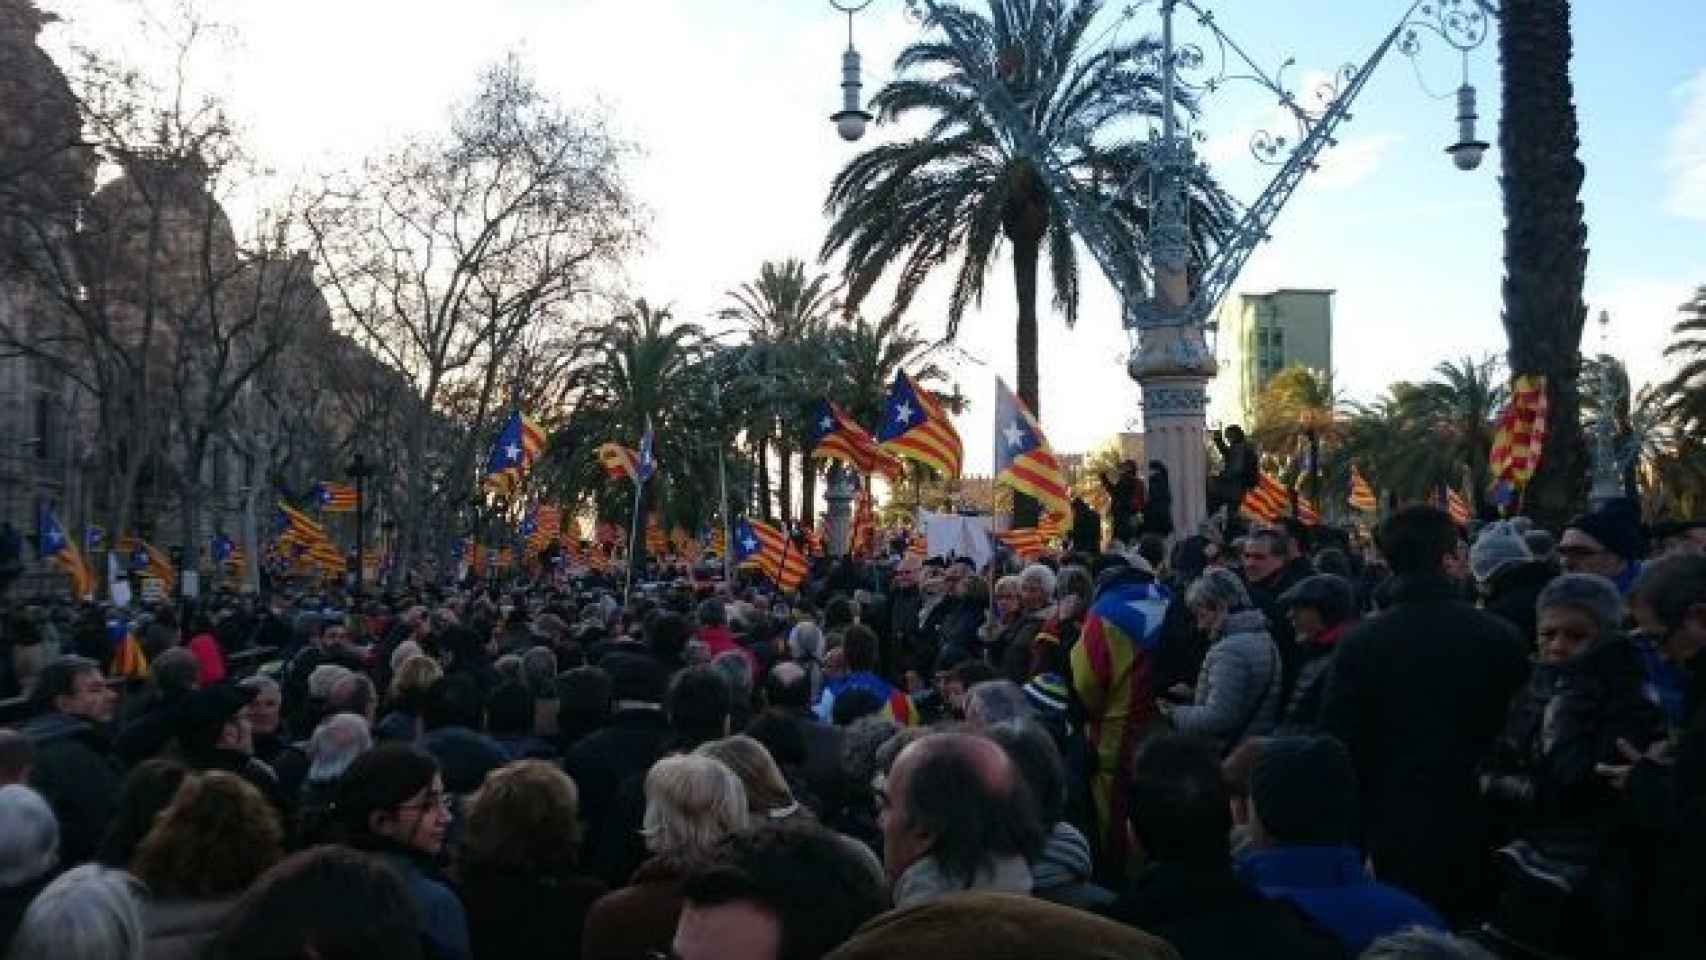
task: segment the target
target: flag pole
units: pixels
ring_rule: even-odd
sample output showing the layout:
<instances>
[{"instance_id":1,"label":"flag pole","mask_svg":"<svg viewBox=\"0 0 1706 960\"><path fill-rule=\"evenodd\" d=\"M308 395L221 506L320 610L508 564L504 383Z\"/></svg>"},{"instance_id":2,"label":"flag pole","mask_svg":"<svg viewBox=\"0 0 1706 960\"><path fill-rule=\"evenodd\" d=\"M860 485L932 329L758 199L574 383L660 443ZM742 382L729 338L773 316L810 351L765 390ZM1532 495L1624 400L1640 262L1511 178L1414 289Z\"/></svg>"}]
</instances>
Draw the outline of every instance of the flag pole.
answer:
<instances>
[{"instance_id":1,"label":"flag pole","mask_svg":"<svg viewBox=\"0 0 1706 960\"><path fill-rule=\"evenodd\" d=\"M625 580L623 600L624 612L628 608L633 579L635 574L638 527L642 494L644 482L636 472L635 477L635 495L631 523L631 532L627 563L627 576Z\"/></svg>"}]
</instances>

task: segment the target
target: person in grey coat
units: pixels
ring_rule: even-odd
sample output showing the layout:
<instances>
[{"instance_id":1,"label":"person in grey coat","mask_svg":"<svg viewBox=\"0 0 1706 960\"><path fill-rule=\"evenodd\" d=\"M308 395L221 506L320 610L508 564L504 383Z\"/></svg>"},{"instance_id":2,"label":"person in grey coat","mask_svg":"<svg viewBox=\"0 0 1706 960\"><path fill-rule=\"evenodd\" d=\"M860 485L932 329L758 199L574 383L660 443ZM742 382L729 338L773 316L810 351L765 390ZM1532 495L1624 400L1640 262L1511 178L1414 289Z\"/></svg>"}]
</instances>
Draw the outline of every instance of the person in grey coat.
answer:
<instances>
[{"instance_id":1,"label":"person in grey coat","mask_svg":"<svg viewBox=\"0 0 1706 960\"><path fill-rule=\"evenodd\" d=\"M1274 728L1280 708L1283 665L1262 611L1253 607L1245 587L1235 574L1223 569L1211 569L1187 589L1185 598L1200 630L1212 639L1193 689L1179 684L1167 692L1178 700L1189 696L1191 703L1176 705L1164 699L1159 706L1178 732L1213 738L1229 750L1247 737L1266 734Z\"/></svg>"}]
</instances>

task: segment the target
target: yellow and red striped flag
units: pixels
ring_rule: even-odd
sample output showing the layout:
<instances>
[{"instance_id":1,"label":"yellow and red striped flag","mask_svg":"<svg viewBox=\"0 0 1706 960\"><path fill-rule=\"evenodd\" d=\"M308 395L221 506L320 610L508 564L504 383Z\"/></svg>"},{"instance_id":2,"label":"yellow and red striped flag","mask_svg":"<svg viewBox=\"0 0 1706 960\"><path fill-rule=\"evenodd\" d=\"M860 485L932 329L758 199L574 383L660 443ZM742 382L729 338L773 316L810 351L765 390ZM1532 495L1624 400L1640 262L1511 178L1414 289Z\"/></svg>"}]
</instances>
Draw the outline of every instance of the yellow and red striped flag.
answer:
<instances>
[{"instance_id":1,"label":"yellow and red striped flag","mask_svg":"<svg viewBox=\"0 0 1706 960\"><path fill-rule=\"evenodd\" d=\"M1548 402L1546 377L1540 375L1527 375L1514 378L1511 387L1511 397L1498 421L1489 456L1490 473L1496 479L1520 487L1526 484L1538 467L1547 435Z\"/></svg>"},{"instance_id":2,"label":"yellow and red striped flag","mask_svg":"<svg viewBox=\"0 0 1706 960\"><path fill-rule=\"evenodd\" d=\"M803 580L807 570L807 559L801 549L782 531L764 522L742 518L736 522L733 535L736 561L743 564L752 561L785 592L795 590Z\"/></svg>"},{"instance_id":3,"label":"yellow and red striped flag","mask_svg":"<svg viewBox=\"0 0 1706 960\"><path fill-rule=\"evenodd\" d=\"M1027 527L995 532L994 536L1001 542L1013 550L1018 556L1027 561L1034 560L1044 555L1048 551L1042 535L1037 528Z\"/></svg>"},{"instance_id":4,"label":"yellow and red striped flag","mask_svg":"<svg viewBox=\"0 0 1706 960\"><path fill-rule=\"evenodd\" d=\"M1352 465L1350 471L1350 490L1347 502L1351 508L1360 512L1376 513L1379 508L1378 498L1374 490L1355 465Z\"/></svg>"},{"instance_id":5,"label":"yellow and red striped flag","mask_svg":"<svg viewBox=\"0 0 1706 960\"><path fill-rule=\"evenodd\" d=\"M935 396L921 387L904 371L899 371L887 394L884 417L877 431L877 438L882 448L900 456L916 460L934 469L945 478L952 479L960 476L963 459L963 443L952 423Z\"/></svg>"},{"instance_id":6,"label":"yellow and red striped flag","mask_svg":"<svg viewBox=\"0 0 1706 960\"><path fill-rule=\"evenodd\" d=\"M1064 472L1048 444L1035 417L1017 396L997 376L994 432L995 446L994 456L995 482L1006 484L1019 493L1029 495L1038 501L1044 514L1069 512L1068 491Z\"/></svg>"}]
</instances>

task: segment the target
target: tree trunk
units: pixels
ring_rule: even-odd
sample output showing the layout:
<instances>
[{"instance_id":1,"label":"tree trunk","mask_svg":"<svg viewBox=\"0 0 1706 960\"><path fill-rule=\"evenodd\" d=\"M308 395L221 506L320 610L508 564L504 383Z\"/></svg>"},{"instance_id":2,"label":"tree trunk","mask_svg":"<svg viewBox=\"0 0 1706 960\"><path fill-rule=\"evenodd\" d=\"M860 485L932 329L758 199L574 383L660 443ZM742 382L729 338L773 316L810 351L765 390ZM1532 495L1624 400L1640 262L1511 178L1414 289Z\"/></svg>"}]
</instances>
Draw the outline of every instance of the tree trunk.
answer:
<instances>
[{"instance_id":1,"label":"tree trunk","mask_svg":"<svg viewBox=\"0 0 1706 960\"><path fill-rule=\"evenodd\" d=\"M780 467L779 492L780 498L780 520L785 525L790 524L793 518L792 487L792 450L788 445L778 444L778 456Z\"/></svg>"},{"instance_id":2,"label":"tree trunk","mask_svg":"<svg viewBox=\"0 0 1706 960\"><path fill-rule=\"evenodd\" d=\"M768 440L760 440L757 445L757 477L759 508L761 518L765 521L770 521L774 517L771 499L771 489L768 464Z\"/></svg>"},{"instance_id":3,"label":"tree trunk","mask_svg":"<svg viewBox=\"0 0 1706 960\"><path fill-rule=\"evenodd\" d=\"M802 456L802 469L801 492L799 516L803 522L816 526L817 513L815 509L817 478L816 462L808 456Z\"/></svg>"},{"instance_id":4,"label":"tree trunk","mask_svg":"<svg viewBox=\"0 0 1706 960\"><path fill-rule=\"evenodd\" d=\"M1503 314L1512 377L1537 374L1547 377L1548 432L1540 464L1524 495L1524 510L1545 526L1556 530L1585 502L1587 457L1580 424L1580 340L1587 312L1582 296L1587 258L1586 229L1579 197L1585 171L1578 157L1578 130L1569 71L1572 49L1568 0L1506 0L1503 7L1500 41L1503 93L1500 147L1504 171L1501 181L1506 221Z\"/></svg>"},{"instance_id":5,"label":"tree trunk","mask_svg":"<svg viewBox=\"0 0 1706 960\"><path fill-rule=\"evenodd\" d=\"M1041 236L1030 237L1027 230L1013 238L1013 267L1018 310L1016 328L1017 394L1041 423L1038 364L1037 289ZM1034 527L1040 515L1040 505L1031 497L1016 493L1013 502L1013 528Z\"/></svg>"}]
</instances>

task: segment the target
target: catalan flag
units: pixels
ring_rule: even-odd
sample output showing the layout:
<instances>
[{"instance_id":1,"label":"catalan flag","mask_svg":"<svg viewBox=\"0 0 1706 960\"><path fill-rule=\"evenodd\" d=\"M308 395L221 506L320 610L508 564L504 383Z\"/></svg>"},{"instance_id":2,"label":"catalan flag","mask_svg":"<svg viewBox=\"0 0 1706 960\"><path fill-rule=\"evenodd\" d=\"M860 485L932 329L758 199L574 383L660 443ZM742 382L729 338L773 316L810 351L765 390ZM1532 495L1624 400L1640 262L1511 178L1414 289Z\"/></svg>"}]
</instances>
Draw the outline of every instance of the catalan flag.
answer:
<instances>
[{"instance_id":1,"label":"catalan flag","mask_svg":"<svg viewBox=\"0 0 1706 960\"><path fill-rule=\"evenodd\" d=\"M648 518L645 531L645 549L650 556L657 558L665 556L669 549L669 541L665 531L655 514Z\"/></svg>"},{"instance_id":2,"label":"catalan flag","mask_svg":"<svg viewBox=\"0 0 1706 960\"><path fill-rule=\"evenodd\" d=\"M1351 508L1360 512L1371 513L1378 512L1379 507L1378 498L1373 488L1360 473L1356 466L1352 465L1350 471L1350 491L1347 503Z\"/></svg>"},{"instance_id":3,"label":"catalan flag","mask_svg":"<svg viewBox=\"0 0 1706 960\"><path fill-rule=\"evenodd\" d=\"M523 520L520 531L524 539L527 555L531 558L548 549L551 543L561 537L562 517L561 507L550 504L535 504Z\"/></svg>"},{"instance_id":4,"label":"catalan flag","mask_svg":"<svg viewBox=\"0 0 1706 960\"><path fill-rule=\"evenodd\" d=\"M311 494L313 501L326 513L344 513L356 511L357 506L357 492L355 486L329 481L319 481L314 486Z\"/></svg>"},{"instance_id":5,"label":"catalan flag","mask_svg":"<svg viewBox=\"0 0 1706 960\"><path fill-rule=\"evenodd\" d=\"M1276 522L1291 513L1290 491L1279 481L1270 474L1262 471L1257 486L1245 494L1240 506L1241 513L1250 518L1268 522Z\"/></svg>"},{"instance_id":6,"label":"catalan flag","mask_svg":"<svg viewBox=\"0 0 1706 960\"><path fill-rule=\"evenodd\" d=\"M539 425L518 410L512 413L500 431L488 459L484 482L487 488L502 493L513 492L531 464L543 450L545 443L545 433Z\"/></svg>"},{"instance_id":7,"label":"catalan flag","mask_svg":"<svg viewBox=\"0 0 1706 960\"><path fill-rule=\"evenodd\" d=\"M908 373L899 371L888 392L883 419L878 429L877 438L882 448L896 455L916 460L930 467L945 478L951 479L960 477L963 460L963 446L960 436L935 396L920 387Z\"/></svg>"},{"instance_id":8,"label":"catalan flag","mask_svg":"<svg viewBox=\"0 0 1706 960\"><path fill-rule=\"evenodd\" d=\"M114 653L106 672L110 679L137 680L147 678L149 674L148 661L130 621L119 615L106 620L106 632Z\"/></svg>"},{"instance_id":9,"label":"catalan flag","mask_svg":"<svg viewBox=\"0 0 1706 960\"><path fill-rule=\"evenodd\" d=\"M275 518L275 542L284 554L299 562L306 562L327 574L340 573L346 568L346 562L342 552L326 533L324 527L295 508L280 501Z\"/></svg>"},{"instance_id":10,"label":"catalan flag","mask_svg":"<svg viewBox=\"0 0 1706 960\"><path fill-rule=\"evenodd\" d=\"M96 586L96 578L94 572L77 547L66 534L64 529L50 508L43 506L38 517L38 549L40 557L66 573L70 581L73 596L79 600L89 600L93 598Z\"/></svg>"},{"instance_id":11,"label":"catalan flag","mask_svg":"<svg viewBox=\"0 0 1706 960\"><path fill-rule=\"evenodd\" d=\"M1068 491L1064 473L1034 417L998 376L996 381L995 442L995 483L1005 483L1019 493L1031 496L1041 504L1044 514L1069 512Z\"/></svg>"},{"instance_id":12,"label":"catalan flag","mask_svg":"<svg viewBox=\"0 0 1706 960\"><path fill-rule=\"evenodd\" d=\"M1304 524L1310 526L1319 525L1322 520L1314 502L1306 497L1298 495L1295 502L1295 517Z\"/></svg>"},{"instance_id":13,"label":"catalan flag","mask_svg":"<svg viewBox=\"0 0 1706 960\"><path fill-rule=\"evenodd\" d=\"M849 554L853 556L870 556L875 550L875 534L874 499L867 484L862 486L856 497L849 547Z\"/></svg>"},{"instance_id":14,"label":"catalan flag","mask_svg":"<svg viewBox=\"0 0 1706 960\"><path fill-rule=\"evenodd\" d=\"M147 575L160 581L165 592L170 595L175 589L177 580L176 569L169 556L157 547L148 542L132 536L127 535L119 541L119 549L131 552L133 560L143 560L141 564Z\"/></svg>"},{"instance_id":15,"label":"catalan flag","mask_svg":"<svg viewBox=\"0 0 1706 960\"><path fill-rule=\"evenodd\" d=\"M1460 526L1467 526L1472 518L1473 511L1470 505L1463 495L1457 489L1448 489L1446 498L1447 510L1454 522Z\"/></svg>"},{"instance_id":16,"label":"catalan flag","mask_svg":"<svg viewBox=\"0 0 1706 960\"><path fill-rule=\"evenodd\" d=\"M1515 487L1524 486L1533 475L1539 464L1547 434L1548 403L1546 377L1538 375L1525 375L1513 379L1510 399L1498 420L1489 457L1491 474L1496 481L1505 481Z\"/></svg>"},{"instance_id":17,"label":"catalan flag","mask_svg":"<svg viewBox=\"0 0 1706 960\"><path fill-rule=\"evenodd\" d=\"M1058 540L1066 534L1070 527L1070 515L1062 513L1050 513L1039 520L1036 529L1044 541L1051 542Z\"/></svg>"},{"instance_id":18,"label":"catalan flag","mask_svg":"<svg viewBox=\"0 0 1706 960\"><path fill-rule=\"evenodd\" d=\"M864 474L881 473L896 480L905 473L897 457L879 446L869 433L835 403L825 400L819 402L812 424L810 456L825 459L838 459Z\"/></svg>"},{"instance_id":19,"label":"catalan flag","mask_svg":"<svg viewBox=\"0 0 1706 960\"><path fill-rule=\"evenodd\" d=\"M1043 535L1034 527L1027 527L995 532L992 534L997 540L1011 549L1022 559L1027 561L1034 560L1044 555L1048 550Z\"/></svg>"},{"instance_id":20,"label":"catalan flag","mask_svg":"<svg viewBox=\"0 0 1706 960\"><path fill-rule=\"evenodd\" d=\"M736 561L742 563L756 560L758 568L784 591L793 591L803 581L807 567L807 559L783 531L763 522L744 518L736 521L733 533Z\"/></svg>"},{"instance_id":21,"label":"catalan flag","mask_svg":"<svg viewBox=\"0 0 1706 960\"><path fill-rule=\"evenodd\" d=\"M613 480L627 479L633 482L638 474L639 456L637 451L615 442L607 442L598 448L599 461L607 477Z\"/></svg>"}]
</instances>

